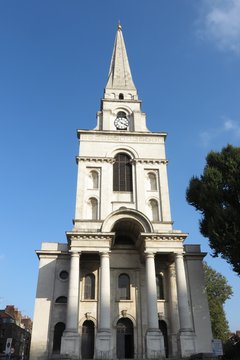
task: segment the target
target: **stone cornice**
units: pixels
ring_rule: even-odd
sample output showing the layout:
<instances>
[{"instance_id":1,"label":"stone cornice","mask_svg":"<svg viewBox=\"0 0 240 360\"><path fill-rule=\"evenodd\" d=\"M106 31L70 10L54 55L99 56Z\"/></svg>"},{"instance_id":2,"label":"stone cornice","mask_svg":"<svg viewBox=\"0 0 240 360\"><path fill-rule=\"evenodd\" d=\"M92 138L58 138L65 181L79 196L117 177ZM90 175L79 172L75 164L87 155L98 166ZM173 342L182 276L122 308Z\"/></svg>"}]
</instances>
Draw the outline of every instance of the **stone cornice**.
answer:
<instances>
[{"instance_id":1,"label":"stone cornice","mask_svg":"<svg viewBox=\"0 0 240 360\"><path fill-rule=\"evenodd\" d=\"M106 157L98 157L82 156L78 156L77 155L76 160L77 163L82 162L93 162L104 163L108 163L112 164L116 161L115 160L114 158Z\"/></svg>"},{"instance_id":2,"label":"stone cornice","mask_svg":"<svg viewBox=\"0 0 240 360\"><path fill-rule=\"evenodd\" d=\"M99 241L106 240L112 240L112 239L115 235L115 233L99 233L95 234L91 233L85 233L75 232L77 233L72 232L68 232L66 233L68 240L81 240L88 241L95 240Z\"/></svg>"},{"instance_id":3,"label":"stone cornice","mask_svg":"<svg viewBox=\"0 0 240 360\"><path fill-rule=\"evenodd\" d=\"M188 235L184 233L177 234L173 233L167 234L148 234L142 233L141 236L145 241L168 241L183 242L186 238Z\"/></svg>"},{"instance_id":4,"label":"stone cornice","mask_svg":"<svg viewBox=\"0 0 240 360\"><path fill-rule=\"evenodd\" d=\"M82 162L90 162L107 163L114 164L115 160L114 158L106 157L102 157L78 156L77 155L76 160L77 163ZM148 159L140 158L138 159L133 159L130 161L134 164L146 164L150 165L161 164L168 164L168 160L164 159Z\"/></svg>"},{"instance_id":5,"label":"stone cornice","mask_svg":"<svg viewBox=\"0 0 240 360\"><path fill-rule=\"evenodd\" d=\"M184 253L184 259L189 260L203 260L203 259L207 254L207 252L202 252L198 253Z\"/></svg>"},{"instance_id":6,"label":"stone cornice","mask_svg":"<svg viewBox=\"0 0 240 360\"><path fill-rule=\"evenodd\" d=\"M133 163L135 162L136 164L140 163L141 164L168 164L168 160L164 159L150 159L138 158L140 159L135 159L134 158Z\"/></svg>"},{"instance_id":7,"label":"stone cornice","mask_svg":"<svg viewBox=\"0 0 240 360\"><path fill-rule=\"evenodd\" d=\"M39 259L42 257L46 258L50 258L55 259L61 255L62 256L69 256L69 255L68 251L54 250L37 250L35 251Z\"/></svg>"},{"instance_id":8,"label":"stone cornice","mask_svg":"<svg viewBox=\"0 0 240 360\"><path fill-rule=\"evenodd\" d=\"M102 98L101 101L112 103L112 102L114 103L118 103L122 105L122 100L116 99L112 99L112 98L110 99L106 98ZM125 102L130 103L142 103L142 100L136 99L138 100L134 99L125 99L124 102L127 103ZM100 111L97 113L101 113Z\"/></svg>"},{"instance_id":9,"label":"stone cornice","mask_svg":"<svg viewBox=\"0 0 240 360\"><path fill-rule=\"evenodd\" d=\"M146 138L151 137L164 137L164 139L167 135L167 133L165 132L148 132L142 131L144 132L136 131L128 131L120 132L116 130L115 131L111 130L90 130L78 129L77 132L78 138L79 138L81 134L88 135L109 135L120 137L125 135L126 136L131 137L129 136ZM149 142L147 140L147 138L145 142Z\"/></svg>"}]
</instances>

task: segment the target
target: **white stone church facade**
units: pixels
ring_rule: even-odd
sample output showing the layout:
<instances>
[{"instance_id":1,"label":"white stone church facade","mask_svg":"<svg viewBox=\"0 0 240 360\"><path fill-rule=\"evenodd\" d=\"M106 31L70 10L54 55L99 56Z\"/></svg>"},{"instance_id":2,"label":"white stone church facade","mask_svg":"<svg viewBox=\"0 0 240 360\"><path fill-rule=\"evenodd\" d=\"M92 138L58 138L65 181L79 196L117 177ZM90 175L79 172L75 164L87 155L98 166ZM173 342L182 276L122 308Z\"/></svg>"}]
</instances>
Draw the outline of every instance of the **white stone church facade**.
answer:
<instances>
[{"instance_id":1,"label":"white stone church facade","mask_svg":"<svg viewBox=\"0 0 240 360\"><path fill-rule=\"evenodd\" d=\"M203 280L202 260L205 255L198 245L182 245L188 234L174 229L170 211L165 144L166 132L150 132L146 126L146 115L141 110L141 102L132 78L120 24L117 31L107 84L97 117L97 127L93 130L78 130L80 149L77 159L78 169L76 208L73 230L67 233L67 243L43 243L41 250L37 251L39 259L39 275L35 306L31 351L31 360L65 359L124 359L143 358L147 359L184 358L196 353L211 352L211 342L212 338L208 307Z\"/></svg>"}]
</instances>

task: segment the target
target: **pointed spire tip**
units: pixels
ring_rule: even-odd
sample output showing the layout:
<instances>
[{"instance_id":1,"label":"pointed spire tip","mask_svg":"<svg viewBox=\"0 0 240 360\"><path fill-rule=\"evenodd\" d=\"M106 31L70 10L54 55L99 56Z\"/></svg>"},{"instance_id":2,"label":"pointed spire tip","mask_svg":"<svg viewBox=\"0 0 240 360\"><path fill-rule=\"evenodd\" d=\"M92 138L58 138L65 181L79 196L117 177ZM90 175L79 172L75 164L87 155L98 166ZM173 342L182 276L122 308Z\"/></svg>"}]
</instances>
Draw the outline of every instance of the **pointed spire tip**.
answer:
<instances>
[{"instance_id":1,"label":"pointed spire tip","mask_svg":"<svg viewBox=\"0 0 240 360\"><path fill-rule=\"evenodd\" d=\"M122 26L121 25L120 20L118 20L118 30L122 30Z\"/></svg>"}]
</instances>

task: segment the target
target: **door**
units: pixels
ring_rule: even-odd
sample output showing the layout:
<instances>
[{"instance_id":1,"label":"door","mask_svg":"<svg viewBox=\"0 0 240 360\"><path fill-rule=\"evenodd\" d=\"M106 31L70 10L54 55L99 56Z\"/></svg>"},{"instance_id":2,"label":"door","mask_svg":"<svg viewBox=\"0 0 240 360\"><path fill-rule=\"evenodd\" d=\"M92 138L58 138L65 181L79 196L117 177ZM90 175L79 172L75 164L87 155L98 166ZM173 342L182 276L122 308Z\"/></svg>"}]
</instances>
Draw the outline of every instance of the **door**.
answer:
<instances>
[{"instance_id":1,"label":"door","mask_svg":"<svg viewBox=\"0 0 240 360\"><path fill-rule=\"evenodd\" d=\"M166 358L168 358L169 349L168 348L168 338L167 325L165 321L161 320L159 320L159 328L161 331L164 339L164 343Z\"/></svg>"},{"instance_id":2,"label":"door","mask_svg":"<svg viewBox=\"0 0 240 360\"><path fill-rule=\"evenodd\" d=\"M87 320L83 323L82 332L82 336L81 349L82 359L93 359L94 355L94 324L91 320Z\"/></svg>"},{"instance_id":3,"label":"door","mask_svg":"<svg viewBox=\"0 0 240 360\"><path fill-rule=\"evenodd\" d=\"M133 324L131 320L127 318L121 318L117 323L117 337L116 341L117 347L117 358L120 359L130 359L134 358L134 345L133 328Z\"/></svg>"}]
</instances>

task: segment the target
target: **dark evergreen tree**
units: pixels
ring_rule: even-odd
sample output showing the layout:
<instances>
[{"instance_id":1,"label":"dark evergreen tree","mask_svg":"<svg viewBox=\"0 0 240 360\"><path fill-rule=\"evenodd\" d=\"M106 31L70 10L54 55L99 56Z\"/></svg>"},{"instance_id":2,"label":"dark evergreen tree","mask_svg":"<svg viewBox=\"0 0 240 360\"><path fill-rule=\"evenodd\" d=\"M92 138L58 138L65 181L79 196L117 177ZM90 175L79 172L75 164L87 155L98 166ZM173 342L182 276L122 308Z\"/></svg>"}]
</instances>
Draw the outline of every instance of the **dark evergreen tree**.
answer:
<instances>
[{"instance_id":1,"label":"dark evergreen tree","mask_svg":"<svg viewBox=\"0 0 240 360\"><path fill-rule=\"evenodd\" d=\"M209 239L210 246L213 251L213 256L221 255L227 262L231 264L234 271L240 274L240 147L234 147L229 145L220 152L210 152L206 158L206 164L203 173L200 177L192 177L186 192L186 198L189 204L193 206L201 213L202 217L200 221L200 231L204 237Z\"/></svg>"}]
</instances>

